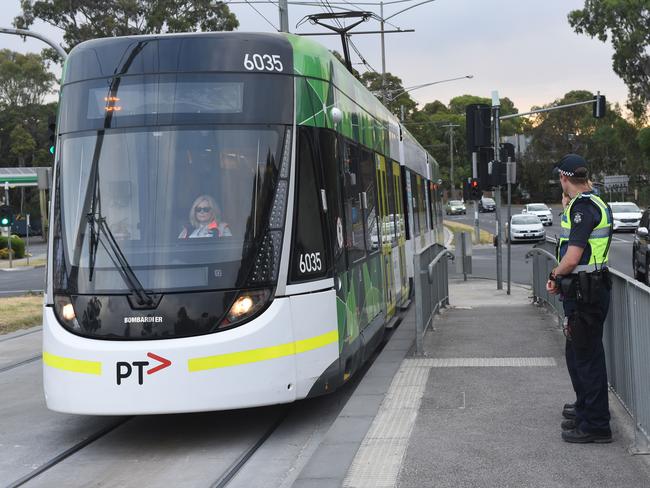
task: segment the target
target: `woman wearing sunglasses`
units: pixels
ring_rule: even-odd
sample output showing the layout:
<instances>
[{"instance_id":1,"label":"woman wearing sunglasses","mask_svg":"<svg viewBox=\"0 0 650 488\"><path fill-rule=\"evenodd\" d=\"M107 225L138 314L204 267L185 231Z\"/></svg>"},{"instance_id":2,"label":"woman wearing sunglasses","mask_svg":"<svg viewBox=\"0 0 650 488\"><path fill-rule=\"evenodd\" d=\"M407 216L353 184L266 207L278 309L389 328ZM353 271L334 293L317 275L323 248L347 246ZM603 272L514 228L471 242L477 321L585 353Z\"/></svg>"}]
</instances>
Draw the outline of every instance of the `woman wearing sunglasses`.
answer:
<instances>
[{"instance_id":1,"label":"woman wearing sunglasses","mask_svg":"<svg viewBox=\"0 0 650 488\"><path fill-rule=\"evenodd\" d=\"M202 195L195 199L189 213L189 224L186 224L178 237L179 239L213 237L222 237L233 236L227 223L220 221L220 210L212 196Z\"/></svg>"}]
</instances>

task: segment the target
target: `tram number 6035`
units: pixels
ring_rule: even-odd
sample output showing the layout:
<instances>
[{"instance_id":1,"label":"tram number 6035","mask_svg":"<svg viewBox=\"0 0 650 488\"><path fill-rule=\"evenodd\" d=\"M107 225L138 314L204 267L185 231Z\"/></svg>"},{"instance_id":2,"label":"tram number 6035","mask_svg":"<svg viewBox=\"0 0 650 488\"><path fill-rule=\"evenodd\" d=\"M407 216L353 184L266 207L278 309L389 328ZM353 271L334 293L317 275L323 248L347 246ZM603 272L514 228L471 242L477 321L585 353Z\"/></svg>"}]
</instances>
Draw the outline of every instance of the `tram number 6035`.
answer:
<instances>
[{"instance_id":1,"label":"tram number 6035","mask_svg":"<svg viewBox=\"0 0 650 488\"><path fill-rule=\"evenodd\" d=\"M283 65L279 55L261 54L255 54L245 53L243 62L245 69L250 71L254 70L261 71L274 71L283 72Z\"/></svg>"},{"instance_id":2,"label":"tram number 6035","mask_svg":"<svg viewBox=\"0 0 650 488\"><path fill-rule=\"evenodd\" d=\"M319 251L314 253L300 254L299 259L299 269L302 274L314 272L322 270L322 262L320 257L321 253Z\"/></svg>"}]
</instances>

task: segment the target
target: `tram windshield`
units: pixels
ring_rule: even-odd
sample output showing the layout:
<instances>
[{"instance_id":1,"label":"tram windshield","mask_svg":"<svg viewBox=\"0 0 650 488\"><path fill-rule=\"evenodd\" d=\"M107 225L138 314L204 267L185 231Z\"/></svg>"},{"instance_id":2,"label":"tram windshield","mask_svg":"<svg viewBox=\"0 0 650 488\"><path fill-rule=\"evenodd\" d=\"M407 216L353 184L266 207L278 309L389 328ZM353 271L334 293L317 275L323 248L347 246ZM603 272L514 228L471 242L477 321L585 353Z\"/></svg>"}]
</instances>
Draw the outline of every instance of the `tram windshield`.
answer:
<instances>
[{"instance_id":1,"label":"tram windshield","mask_svg":"<svg viewBox=\"0 0 650 488\"><path fill-rule=\"evenodd\" d=\"M133 289L120 270L122 263L115 255L121 253L144 290L161 291L234 289L244 286L254 264L257 251L264 237L273 203L285 137L285 127L280 125L236 125L192 126L178 125L122 128L76 132L62 136L60 150L58 210L60 214L62 245L69 276L57 286L80 293L123 293Z\"/></svg>"}]
</instances>

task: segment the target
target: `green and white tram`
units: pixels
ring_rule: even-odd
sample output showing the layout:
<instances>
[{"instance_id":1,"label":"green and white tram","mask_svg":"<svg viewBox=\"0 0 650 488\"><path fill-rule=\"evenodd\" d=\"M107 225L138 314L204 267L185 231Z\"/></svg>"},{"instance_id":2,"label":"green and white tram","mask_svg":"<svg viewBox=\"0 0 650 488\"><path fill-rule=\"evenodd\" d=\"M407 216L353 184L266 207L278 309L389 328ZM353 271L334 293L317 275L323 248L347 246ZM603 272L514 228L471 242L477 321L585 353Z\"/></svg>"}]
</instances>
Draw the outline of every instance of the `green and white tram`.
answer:
<instances>
[{"instance_id":1,"label":"green and white tram","mask_svg":"<svg viewBox=\"0 0 650 488\"><path fill-rule=\"evenodd\" d=\"M371 354L398 309L409 301L412 253L441 237L441 206L431 182L438 179L436 163L377 100L325 48L305 38L284 34L206 33L97 39L78 45L65 63L60 104L44 318L44 389L49 409L80 414L145 414L217 410L283 403L332 391L344 383Z\"/></svg>"}]
</instances>

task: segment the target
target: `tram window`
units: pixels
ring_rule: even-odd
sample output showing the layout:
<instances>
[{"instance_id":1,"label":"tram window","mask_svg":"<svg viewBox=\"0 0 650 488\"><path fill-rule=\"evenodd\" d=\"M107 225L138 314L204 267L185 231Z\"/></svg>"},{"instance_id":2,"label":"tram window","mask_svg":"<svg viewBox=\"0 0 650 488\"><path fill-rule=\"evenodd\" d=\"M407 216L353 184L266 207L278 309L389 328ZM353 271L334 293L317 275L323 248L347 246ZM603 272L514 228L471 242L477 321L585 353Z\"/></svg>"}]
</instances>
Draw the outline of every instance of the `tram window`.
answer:
<instances>
[{"instance_id":1,"label":"tram window","mask_svg":"<svg viewBox=\"0 0 650 488\"><path fill-rule=\"evenodd\" d=\"M333 253L333 258L336 263L336 269L341 270L346 268L344 248L343 213L340 196L341 192L339 180L338 165L338 151L339 147L336 133L325 129L319 129L319 145L321 161L324 175L324 184L327 200L327 216L329 224L329 230L331 246Z\"/></svg>"},{"instance_id":2,"label":"tram window","mask_svg":"<svg viewBox=\"0 0 650 488\"><path fill-rule=\"evenodd\" d=\"M435 191L433 188L433 183L428 181L427 189L428 187L429 205L429 211L431 226L432 229L436 229L437 227L436 202L435 199Z\"/></svg>"},{"instance_id":3,"label":"tram window","mask_svg":"<svg viewBox=\"0 0 650 488\"><path fill-rule=\"evenodd\" d=\"M422 184L422 189L424 204L422 213L424 217L425 226L426 232L430 231L431 227L430 211L430 203L428 187L428 180L423 179Z\"/></svg>"},{"instance_id":4,"label":"tram window","mask_svg":"<svg viewBox=\"0 0 650 488\"><path fill-rule=\"evenodd\" d=\"M424 189L424 184L425 180L419 175L416 177L418 190L417 197L417 203L418 209L417 216L419 220L420 231L423 233L427 231L426 224L425 204Z\"/></svg>"},{"instance_id":5,"label":"tram window","mask_svg":"<svg viewBox=\"0 0 650 488\"><path fill-rule=\"evenodd\" d=\"M418 182L419 176L413 173L410 173L411 193L411 207L408 211L412 211L413 217L413 235L416 237L420 235L419 210L419 199L418 195L419 191L419 187Z\"/></svg>"},{"instance_id":6,"label":"tram window","mask_svg":"<svg viewBox=\"0 0 650 488\"><path fill-rule=\"evenodd\" d=\"M361 203L362 193L361 176L359 170L359 150L356 146L346 143L343 148L343 158L342 162L343 166L345 204L345 235L346 245L350 262L356 261L365 257L365 243L363 219L363 211Z\"/></svg>"},{"instance_id":7,"label":"tram window","mask_svg":"<svg viewBox=\"0 0 650 488\"><path fill-rule=\"evenodd\" d=\"M365 195L363 203L364 207L365 241L366 249L369 253L379 249L379 238L377 220L377 202L376 179L375 160L372 153L361 149L360 154L360 165L362 185L362 191Z\"/></svg>"},{"instance_id":8,"label":"tram window","mask_svg":"<svg viewBox=\"0 0 650 488\"><path fill-rule=\"evenodd\" d=\"M297 193L295 209L295 226L293 234L291 277L293 282L320 278L326 275L329 267L327 261L326 250L323 232L319 178L315 170L314 146L309 129L302 129L299 134L299 144L297 164Z\"/></svg>"},{"instance_id":9,"label":"tram window","mask_svg":"<svg viewBox=\"0 0 650 488\"><path fill-rule=\"evenodd\" d=\"M391 247L397 246L398 220L399 217L396 214L395 187L394 189L393 163L391 160L387 160L386 166L387 186L388 214L389 221L388 226L389 234L391 241Z\"/></svg>"}]
</instances>

